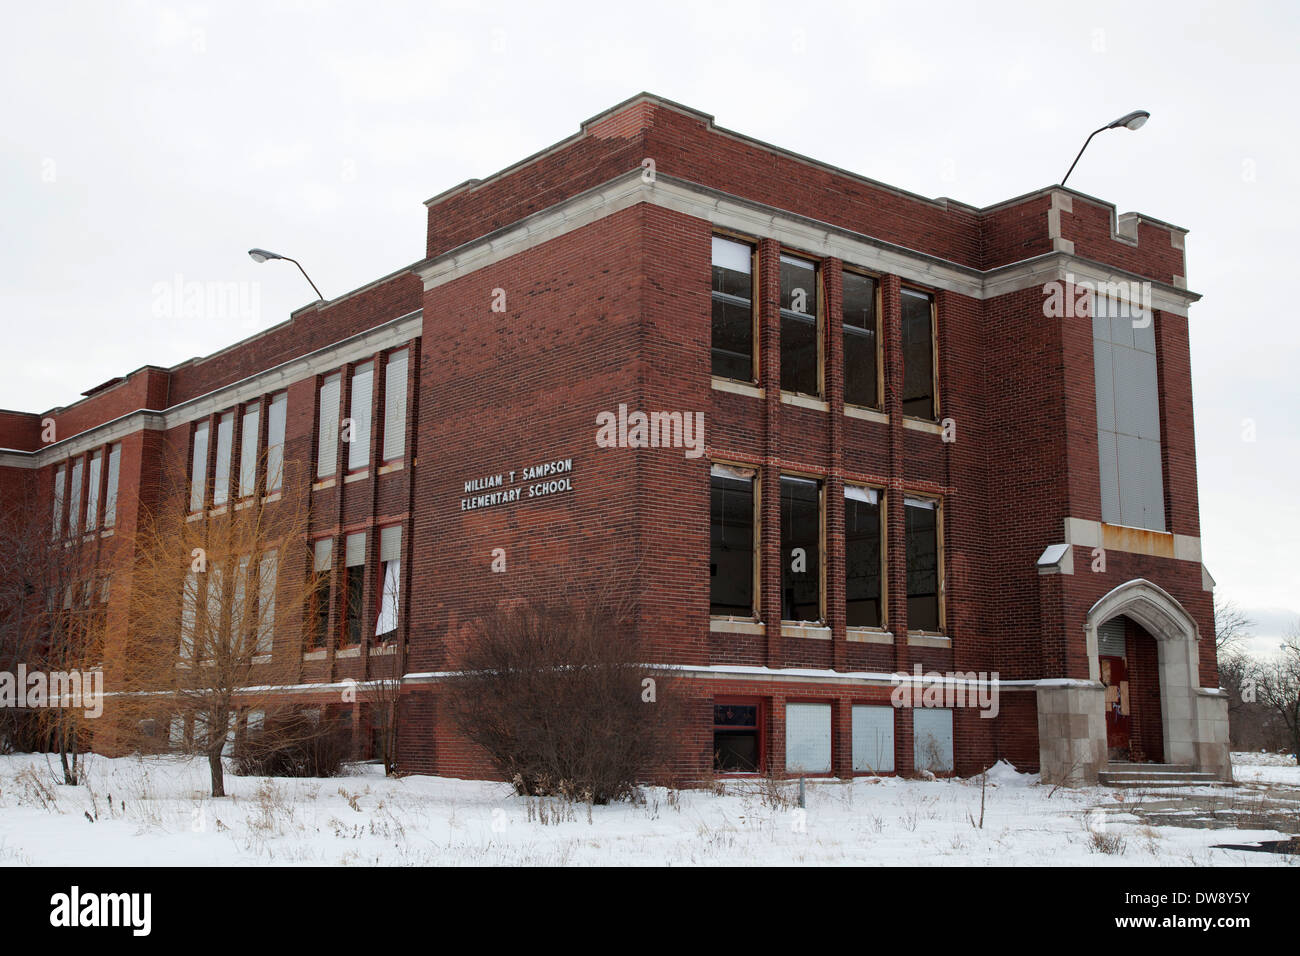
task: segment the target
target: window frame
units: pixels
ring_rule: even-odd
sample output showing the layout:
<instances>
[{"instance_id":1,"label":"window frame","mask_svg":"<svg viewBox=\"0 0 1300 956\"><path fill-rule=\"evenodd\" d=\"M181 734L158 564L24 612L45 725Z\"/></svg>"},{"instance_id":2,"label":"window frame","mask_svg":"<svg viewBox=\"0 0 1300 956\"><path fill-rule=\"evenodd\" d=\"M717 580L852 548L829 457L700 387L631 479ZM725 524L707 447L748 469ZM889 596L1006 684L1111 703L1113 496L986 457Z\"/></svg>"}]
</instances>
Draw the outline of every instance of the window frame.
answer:
<instances>
[{"instance_id":1,"label":"window frame","mask_svg":"<svg viewBox=\"0 0 1300 956\"><path fill-rule=\"evenodd\" d=\"M210 418L203 418L192 423L190 430L190 452L189 456L190 474L190 492L188 504L188 514L193 515L201 514L208 504L208 467L213 448L212 437L212 424ZM201 464L198 456L199 434L203 433L203 455ZM196 490L198 494L198 506L195 508Z\"/></svg>"},{"instance_id":2,"label":"window frame","mask_svg":"<svg viewBox=\"0 0 1300 956\"><path fill-rule=\"evenodd\" d=\"M367 549L372 546L372 537L368 530L346 533L342 536L343 548L342 585L339 589L342 612L339 616L336 643L336 649L360 647L366 638L366 626L365 603L368 559L370 555ZM358 636L356 641L349 641L350 612L352 608L351 593L354 579L360 582L361 591L356 600ZM348 539L357 535L362 536L362 564L348 564Z\"/></svg>"},{"instance_id":3,"label":"window frame","mask_svg":"<svg viewBox=\"0 0 1300 956\"><path fill-rule=\"evenodd\" d=\"M710 704L711 710L718 705L755 706L755 733L757 744L757 765L754 771L722 771L717 768L716 760L717 752L713 745L717 729L736 729L742 725L729 725L716 723L716 719L711 713L711 724L710 743L711 748L710 763L716 776L727 778L760 776L767 772L770 761L767 730L769 701L765 698L730 695L721 695L712 697Z\"/></svg>"},{"instance_id":4,"label":"window frame","mask_svg":"<svg viewBox=\"0 0 1300 956\"><path fill-rule=\"evenodd\" d=\"M413 347L409 344L393 349L383 355L383 368L384 372L383 387L382 434L379 444L380 465L384 465L405 460L407 451L407 429L409 417L410 393L410 375ZM390 371L394 362L402 359L402 374L400 378L402 401L400 412L400 429L396 438L390 437L390 408L393 392ZM389 450L390 442L400 442L402 448L390 457Z\"/></svg>"},{"instance_id":5,"label":"window frame","mask_svg":"<svg viewBox=\"0 0 1300 956\"><path fill-rule=\"evenodd\" d=\"M407 570L404 566L403 555L405 540L405 530L403 521L395 521L374 528L374 536L377 560L374 574L375 587L373 596L374 626L378 627L383 610L384 589L387 572L387 565L393 561L398 562L398 591L395 597L396 625L392 631L386 632L389 636L382 641L378 633L369 634L373 646L385 647L396 643L402 630L404 604L401 593ZM398 556L386 562L382 557L384 531L392 528L398 528Z\"/></svg>"},{"instance_id":6,"label":"window frame","mask_svg":"<svg viewBox=\"0 0 1300 956\"><path fill-rule=\"evenodd\" d=\"M829 624L826 605L827 595L827 580L826 575L828 564L826 552L827 524L827 494L829 482L827 476L790 469L781 469L778 476L778 490L781 479L790 478L816 482L818 486L818 506L819 594L818 601L819 613L818 626L825 626ZM806 623L813 623L784 618L784 587L786 560L781 524L779 499L778 504L778 538L777 547L781 557L782 600L779 610L781 626L799 626Z\"/></svg>"},{"instance_id":7,"label":"window frame","mask_svg":"<svg viewBox=\"0 0 1300 956\"><path fill-rule=\"evenodd\" d=\"M720 381L733 382L757 387L762 385L761 350L761 328L759 303L761 287L759 244L760 238L716 227L711 230L711 236L748 246L751 253L751 294L750 298L751 378L747 380L718 375L712 371L712 305L713 297L711 271L710 276L710 367L711 377ZM712 251L709 262L712 271Z\"/></svg>"},{"instance_id":8,"label":"window frame","mask_svg":"<svg viewBox=\"0 0 1300 956\"><path fill-rule=\"evenodd\" d=\"M914 628L909 616L906 634L918 636L947 637L945 553L944 541L945 519L943 497L921 492L904 491L903 506L906 510L908 499L930 501L934 503L935 518L936 558L936 590L938 629L934 631ZM906 530L906 511L904 509L904 581L906 589L906 555L907 551ZM911 598L910 590L904 597L905 602Z\"/></svg>"},{"instance_id":9,"label":"window frame","mask_svg":"<svg viewBox=\"0 0 1300 956\"><path fill-rule=\"evenodd\" d=\"M889 495L886 488L859 481L845 480L843 484L845 492L850 487L876 492L877 498L877 508L880 560L880 625L855 625L847 623L848 611L848 533L846 524L844 532L845 549L844 554L844 618L847 630L856 633L888 633L890 628L889 601L889 564L888 519Z\"/></svg>"},{"instance_id":10,"label":"window frame","mask_svg":"<svg viewBox=\"0 0 1300 956\"><path fill-rule=\"evenodd\" d=\"M372 448L375 436L375 420L376 374L379 363L377 355L350 365L347 380L347 418L352 424L352 440L345 442L343 472L345 476L359 475L368 471L372 463ZM358 378L366 382L366 399L359 410L357 404L357 392ZM364 442L360 440L358 411L365 416ZM356 456L363 459L360 464L353 465L354 449L360 449Z\"/></svg>"},{"instance_id":11,"label":"window frame","mask_svg":"<svg viewBox=\"0 0 1300 956\"><path fill-rule=\"evenodd\" d=\"M835 777L836 744L839 736L836 725L836 699L799 696L788 696L783 703L783 735L785 739L785 772L790 774L789 757L790 740L789 727L789 708L793 705L797 707L810 705L829 708L829 765L827 771L799 771L798 776L816 779Z\"/></svg>"},{"instance_id":12,"label":"window frame","mask_svg":"<svg viewBox=\"0 0 1300 956\"><path fill-rule=\"evenodd\" d=\"M843 264L841 270L841 310L840 323L842 340L846 334L843 319L844 298L843 291L843 274L852 274L870 279L874 282L875 344L874 350L876 395L875 404L869 406L843 399L846 406L880 412L885 412L885 372L883 354L883 277L864 268L849 264ZM841 363L842 381L847 381L847 363L845 359L846 351L841 343Z\"/></svg>"},{"instance_id":13,"label":"window frame","mask_svg":"<svg viewBox=\"0 0 1300 956\"><path fill-rule=\"evenodd\" d=\"M778 378L777 386L782 396L797 396L822 401L826 401L825 320L825 264L824 259L781 245L778 256L778 277L780 258L786 256L810 263L814 272L814 292L816 299L813 315L815 328L816 370L816 382L817 392L813 394L785 389ZM807 314L784 309L780 305L780 290L778 289L777 311L778 315L778 368L784 368L784 322L786 313L796 316Z\"/></svg>"},{"instance_id":14,"label":"window frame","mask_svg":"<svg viewBox=\"0 0 1300 956\"><path fill-rule=\"evenodd\" d=\"M722 459L710 459L710 483L709 487L710 499L712 494L712 465L717 465L752 472L753 497L752 534L751 579L752 613L749 617L738 617L734 615L721 615L712 613L712 602L710 594L710 619L720 621L758 622L762 621L762 499L762 469L749 463ZM712 515L710 506L710 528L712 524Z\"/></svg>"},{"instance_id":15,"label":"window frame","mask_svg":"<svg viewBox=\"0 0 1300 956\"><path fill-rule=\"evenodd\" d=\"M902 312L902 296L909 291L927 296L930 301L931 385L932 403L932 417L927 418L902 412L905 418L933 424L942 421L942 408L939 384L938 309L938 298L937 291L912 282L901 282L899 291L900 351L903 347L901 334ZM901 396L906 378L906 357L904 353L902 357L904 365L902 379L900 383L900 402L905 405L906 399Z\"/></svg>"}]
</instances>

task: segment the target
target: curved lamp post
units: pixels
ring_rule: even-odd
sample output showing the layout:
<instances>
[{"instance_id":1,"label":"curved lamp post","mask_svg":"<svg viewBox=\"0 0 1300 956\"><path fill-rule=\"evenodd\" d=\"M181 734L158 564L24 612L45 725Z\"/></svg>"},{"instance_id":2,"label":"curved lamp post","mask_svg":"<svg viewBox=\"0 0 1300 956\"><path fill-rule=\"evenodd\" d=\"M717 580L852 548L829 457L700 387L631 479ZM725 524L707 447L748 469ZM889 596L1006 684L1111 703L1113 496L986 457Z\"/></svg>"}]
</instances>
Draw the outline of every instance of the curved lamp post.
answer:
<instances>
[{"instance_id":1,"label":"curved lamp post","mask_svg":"<svg viewBox=\"0 0 1300 956\"><path fill-rule=\"evenodd\" d=\"M292 262L296 266L297 266L312 287L321 301L325 301L323 296L302 267L297 261L289 257L280 255L260 248L253 248L247 252L255 262L262 263L268 260L283 260Z\"/></svg>"},{"instance_id":2,"label":"curved lamp post","mask_svg":"<svg viewBox=\"0 0 1300 956\"><path fill-rule=\"evenodd\" d=\"M1136 130L1142 127L1150 116L1149 112L1142 110L1135 110L1096 130L1088 137L1062 181L1060 185L1064 185L1093 137L1099 133L1109 129L1124 128L1131 130Z\"/></svg>"}]
</instances>

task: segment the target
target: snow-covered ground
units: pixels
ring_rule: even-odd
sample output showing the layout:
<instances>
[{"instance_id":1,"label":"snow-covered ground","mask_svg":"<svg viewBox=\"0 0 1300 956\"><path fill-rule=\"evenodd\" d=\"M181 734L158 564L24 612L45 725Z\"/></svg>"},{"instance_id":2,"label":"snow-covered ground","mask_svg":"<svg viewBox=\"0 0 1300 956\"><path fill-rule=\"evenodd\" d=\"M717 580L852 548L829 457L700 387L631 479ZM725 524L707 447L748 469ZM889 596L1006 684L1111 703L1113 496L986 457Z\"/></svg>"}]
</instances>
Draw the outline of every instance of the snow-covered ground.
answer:
<instances>
[{"instance_id":1,"label":"snow-covered ground","mask_svg":"<svg viewBox=\"0 0 1300 956\"><path fill-rule=\"evenodd\" d=\"M1232 759L1234 766L1234 778L1241 783L1272 783L1289 785L1300 788L1300 769L1294 756L1281 754L1244 752L1232 753Z\"/></svg>"},{"instance_id":2,"label":"snow-covered ground","mask_svg":"<svg viewBox=\"0 0 1300 956\"><path fill-rule=\"evenodd\" d=\"M595 807L513 795L504 784L416 776L389 780L367 765L348 776L326 779L226 778L228 798L209 798L205 763L170 757L88 758L86 781L76 788L57 785L57 759L36 755L0 756L0 865L468 864L472 865L623 864L675 865L714 864L1071 865L1300 865L1295 855L1213 849L1212 844L1282 839L1280 831L1151 826L1140 815L1147 804L1170 799L1169 792L1142 794L1103 788L1054 791L1003 763L990 770L981 829L980 780L913 781L890 778L808 782L806 812L790 804L798 784L774 800L762 781L726 781L726 791L646 789L644 804ZM1238 771L1284 775L1266 789L1292 800L1299 799L1297 768L1256 763ZM1200 787L1185 794L1227 793Z\"/></svg>"}]
</instances>

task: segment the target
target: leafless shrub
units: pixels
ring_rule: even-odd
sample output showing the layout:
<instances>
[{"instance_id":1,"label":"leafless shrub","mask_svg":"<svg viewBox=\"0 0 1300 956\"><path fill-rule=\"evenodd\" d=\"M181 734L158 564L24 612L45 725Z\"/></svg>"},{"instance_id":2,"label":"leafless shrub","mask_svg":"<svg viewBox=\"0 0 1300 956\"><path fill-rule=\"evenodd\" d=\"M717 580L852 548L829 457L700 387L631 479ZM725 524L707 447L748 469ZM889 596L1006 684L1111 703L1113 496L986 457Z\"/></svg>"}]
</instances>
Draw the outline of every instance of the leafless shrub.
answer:
<instances>
[{"instance_id":1,"label":"leafless shrub","mask_svg":"<svg viewBox=\"0 0 1300 956\"><path fill-rule=\"evenodd\" d=\"M637 784L668 771L680 709L672 676L646 662L641 648L621 614L597 602L569 600L552 604L533 602L496 610L481 620L458 658L458 674L446 684L445 698L454 724L463 736L485 751L503 777L513 782L520 795L559 795L596 804L631 797Z\"/></svg>"},{"instance_id":2,"label":"leafless shrub","mask_svg":"<svg viewBox=\"0 0 1300 956\"><path fill-rule=\"evenodd\" d=\"M338 775L351 751L351 733L348 727L338 722L330 722L305 711L291 711L267 718L260 729L246 732L236 749L233 770L239 776L293 777L332 777Z\"/></svg>"}]
</instances>

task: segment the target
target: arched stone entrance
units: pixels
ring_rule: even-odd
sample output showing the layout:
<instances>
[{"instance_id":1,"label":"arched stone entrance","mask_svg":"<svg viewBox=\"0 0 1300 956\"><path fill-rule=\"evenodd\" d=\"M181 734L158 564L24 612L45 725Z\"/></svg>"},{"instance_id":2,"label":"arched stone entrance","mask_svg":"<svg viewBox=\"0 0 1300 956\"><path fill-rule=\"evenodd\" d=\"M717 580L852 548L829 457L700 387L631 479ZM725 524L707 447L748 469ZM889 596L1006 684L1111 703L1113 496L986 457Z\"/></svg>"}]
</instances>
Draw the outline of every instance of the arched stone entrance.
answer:
<instances>
[{"instance_id":1,"label":"arched stone entrance","mask_svg":"<svg viewBox=\"0 0 1300 956\"><path fill-rule=\"evenodd\" d=\"M1131 619L1156 641L1163 762L1171 764L1185 764L1230 780L1227 723L1227 698L1216 688L1199 687L1199 630L1195 621L1170 594L1146 579L1135 579L1113 589L1094 604L1084 622L1089 681L1051 680L1040 682L1038 693L1040 720L1040 755L1044 779L1063 780L1070 784L1092 784L1107 762L1106 689L1102 682L1097 632L1102 624L1121 616Z\"/></svg>"}]
</instances>

